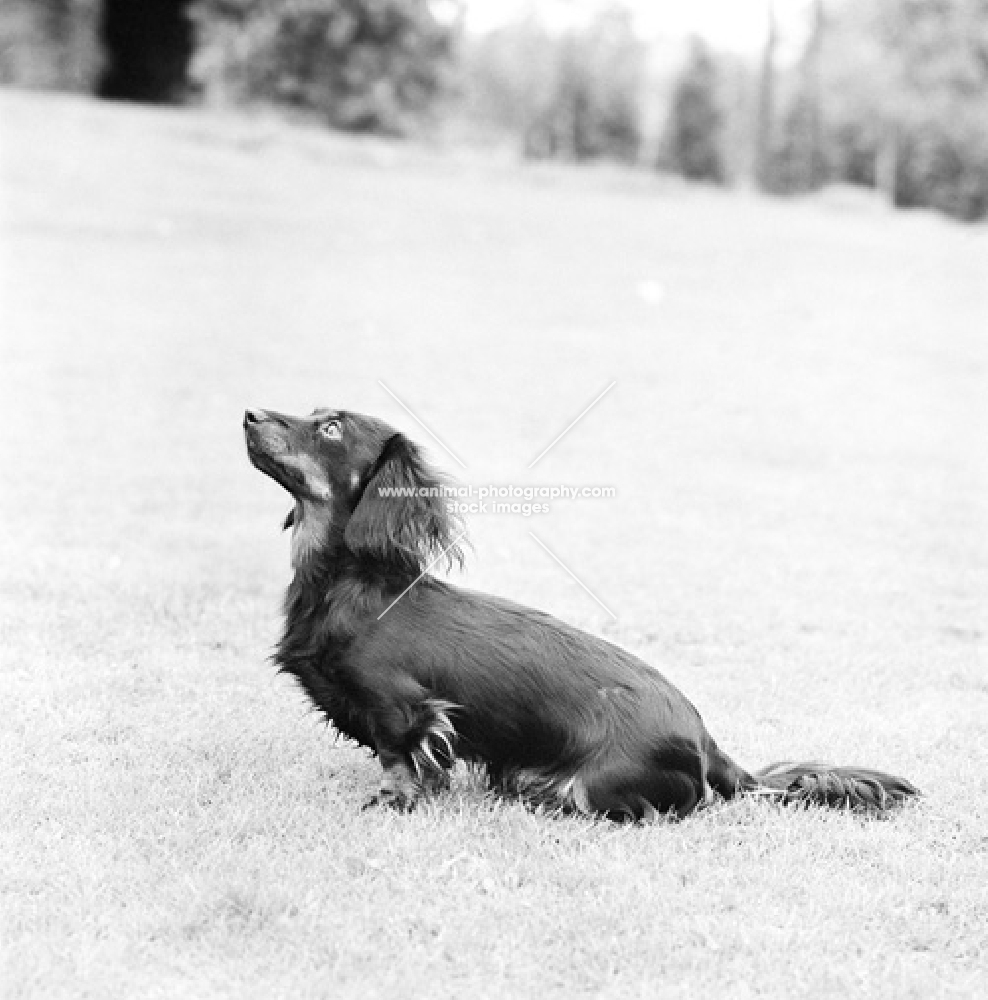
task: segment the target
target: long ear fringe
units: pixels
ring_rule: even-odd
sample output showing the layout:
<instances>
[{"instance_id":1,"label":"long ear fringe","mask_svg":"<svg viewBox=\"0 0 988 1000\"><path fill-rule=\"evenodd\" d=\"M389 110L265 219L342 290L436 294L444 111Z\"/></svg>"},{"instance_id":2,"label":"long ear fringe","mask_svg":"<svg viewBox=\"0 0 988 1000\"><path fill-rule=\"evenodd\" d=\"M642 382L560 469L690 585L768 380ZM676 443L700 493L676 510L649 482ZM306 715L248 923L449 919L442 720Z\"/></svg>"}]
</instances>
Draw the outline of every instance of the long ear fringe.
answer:
<instances>
[{"instance_id":1,"label":"long ear fringe","mask_svg":"<svg viewBox=\"0 0 988 1000\"><path fill-rule=\"evenodd\" d=\"M399 433L387 443L380 467L367 484L344 532L345 545L356 555L378 559L407 571L420 572L434 560L450 569L464 563L463 539L464 528L460 517L449 510L456 496L448 492L452 485L449 479L425 462L418 448Z\"/></svg>"}]
</instances>

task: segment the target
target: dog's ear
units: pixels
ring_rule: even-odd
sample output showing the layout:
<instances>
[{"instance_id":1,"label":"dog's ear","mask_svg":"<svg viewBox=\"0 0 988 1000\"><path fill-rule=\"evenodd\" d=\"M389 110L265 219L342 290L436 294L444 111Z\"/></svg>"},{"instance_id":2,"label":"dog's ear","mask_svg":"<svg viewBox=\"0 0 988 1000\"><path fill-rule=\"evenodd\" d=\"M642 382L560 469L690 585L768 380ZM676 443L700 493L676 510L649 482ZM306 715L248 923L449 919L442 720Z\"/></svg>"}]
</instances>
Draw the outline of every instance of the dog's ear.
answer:
<instances>
[{"instance_id":1,"label":"dog's ear","mask_svg":"<svg viewBox=\"0 0 988 1000\"><path fill-rule=\"evenodd\" d=\"M357 490L357 502L344 533L345 544L355 555L374 558L418 572L433 558L442 555L450 567L455 563L462 565L463 553L459 544L463 531L460 519L448 509L455 498L447 495L448 481L424 461L417 447L400 434L395 434L386 443L381 454Z\"/></svg>"}]
</instances>

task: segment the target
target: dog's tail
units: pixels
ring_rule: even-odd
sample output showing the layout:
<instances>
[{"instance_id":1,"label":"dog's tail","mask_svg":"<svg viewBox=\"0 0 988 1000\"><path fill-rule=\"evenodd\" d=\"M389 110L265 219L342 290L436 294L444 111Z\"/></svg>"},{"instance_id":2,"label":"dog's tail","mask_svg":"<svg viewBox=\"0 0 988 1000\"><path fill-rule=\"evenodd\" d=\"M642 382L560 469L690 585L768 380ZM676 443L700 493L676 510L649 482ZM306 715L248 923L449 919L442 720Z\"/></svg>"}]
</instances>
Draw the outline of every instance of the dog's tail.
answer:
<instances>
[{"instance_id":1,"label":"dog's tail","mask_svg":"<svg viewBox=\"0 0 988 1000\"><path fill-rule=\"evenodd\" d=\"M906 779L876 770L859 767L833 767L815 762L800 763L778 762L757 771L753 776L757 783L754 792L764 791L777 795L785 802L805 803L872 812L884 812L919 794L919 790Z\"/></svg>"},{"instance_id":2,"label":"dog's tail","mask_svg":"<svg viewBox=\"0 0 988 1000\"><path fill-rule=\"evenodd\" d=\"M728 799L738 794L762 795L786 803L809 804L881 814L922 793L913 784L904 778L867 768L842 766L835 767L817 762L778 762L749 774L719 750L709 770L709 780L714 789Z\"/></svg>"}]
</instances>

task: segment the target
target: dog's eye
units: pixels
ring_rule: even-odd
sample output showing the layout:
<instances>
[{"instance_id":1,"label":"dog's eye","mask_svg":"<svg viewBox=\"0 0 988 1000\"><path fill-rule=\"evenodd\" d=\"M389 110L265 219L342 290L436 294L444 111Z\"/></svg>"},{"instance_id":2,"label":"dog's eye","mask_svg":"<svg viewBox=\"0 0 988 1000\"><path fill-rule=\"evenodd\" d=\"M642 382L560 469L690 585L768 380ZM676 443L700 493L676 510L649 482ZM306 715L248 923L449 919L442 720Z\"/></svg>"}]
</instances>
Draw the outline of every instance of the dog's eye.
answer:
<instances>
[{"instance_id":1,"label":"dog's eye","mask_svg":"<svg viewBox=\"0 0 988 1000\"><path fill-rule=\"evenodd\" d=\"M331 421L319 427L319 433L326 439L336 441L341 440L342 436L341 426L338 421Z\"/></svg>"}]
</instances>

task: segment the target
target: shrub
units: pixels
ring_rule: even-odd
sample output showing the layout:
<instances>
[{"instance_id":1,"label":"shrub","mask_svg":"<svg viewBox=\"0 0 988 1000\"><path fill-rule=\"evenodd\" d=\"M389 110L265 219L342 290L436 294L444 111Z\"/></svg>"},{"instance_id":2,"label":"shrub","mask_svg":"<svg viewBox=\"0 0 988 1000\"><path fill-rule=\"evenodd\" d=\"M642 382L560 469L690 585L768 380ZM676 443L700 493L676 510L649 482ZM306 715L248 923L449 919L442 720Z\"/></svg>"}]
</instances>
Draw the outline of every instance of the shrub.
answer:
<instances>
[{"instance_id":1,"label":"shrub","mask_svg":"<svg viewBox=\"0 0 988 1000\"><path fill-rule=\"evenodd\" d=\"M206 83L237 99L266 100L317 111L332 125L346 130L405 133L413 119L426 113L443 88L445 67L452 53L454 27L437 19L429 0L296 0L280 3L261 0L200 0L202 50L197 65L206 67Z\"/></svg>"}]
</instances>

